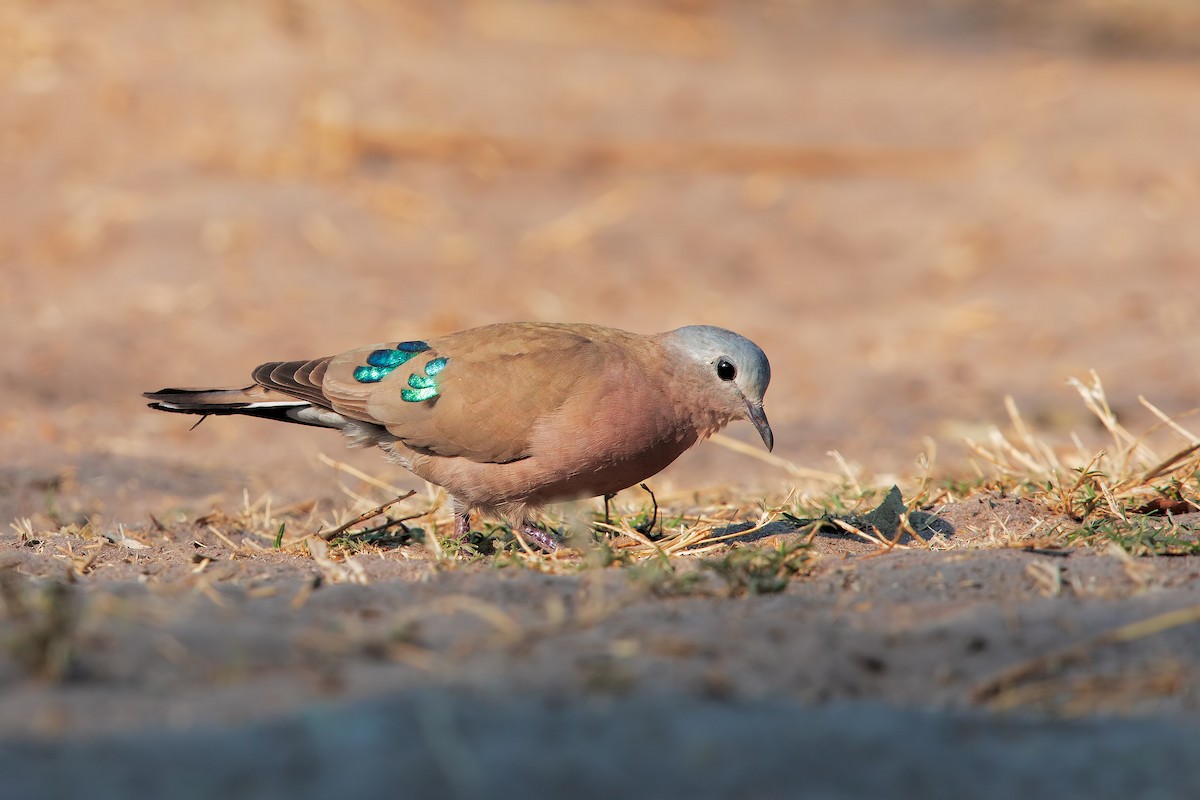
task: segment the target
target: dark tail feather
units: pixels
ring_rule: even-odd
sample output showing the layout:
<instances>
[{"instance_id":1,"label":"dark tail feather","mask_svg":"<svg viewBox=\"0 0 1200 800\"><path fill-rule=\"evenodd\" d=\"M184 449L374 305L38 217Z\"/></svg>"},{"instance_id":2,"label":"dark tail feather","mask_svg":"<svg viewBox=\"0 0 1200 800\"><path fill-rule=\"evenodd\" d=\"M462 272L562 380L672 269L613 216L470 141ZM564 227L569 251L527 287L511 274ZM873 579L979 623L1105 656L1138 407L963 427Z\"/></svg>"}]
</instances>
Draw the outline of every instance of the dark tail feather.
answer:
<instances>
[{"instance_id":1,"label":"dark tail feather","mask_svg":"<svg viewBox=\"0 0 1200 800\"><path fill-rule=\"evenodd\" d=\"M189 389L167 388L154 392L147 392L142 395L152 401L148 407L166 412L199 415L245 415L285 422L321 427L341 427L342 417L327 409L316 407L308 401L295 398L257 386L240 389Z\"/></svg>"}]
</instances>

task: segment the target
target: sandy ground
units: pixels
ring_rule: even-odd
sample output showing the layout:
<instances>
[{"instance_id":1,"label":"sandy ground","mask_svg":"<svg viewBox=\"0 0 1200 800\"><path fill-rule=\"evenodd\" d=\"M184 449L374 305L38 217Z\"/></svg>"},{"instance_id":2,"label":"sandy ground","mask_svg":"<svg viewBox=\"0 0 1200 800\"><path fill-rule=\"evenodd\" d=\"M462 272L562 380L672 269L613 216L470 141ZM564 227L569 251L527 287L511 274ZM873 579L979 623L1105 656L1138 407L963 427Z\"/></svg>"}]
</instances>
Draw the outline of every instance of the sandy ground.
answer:
<instances>
[{"instance_id":1,"label":"sandy ground","mask_svg":"<svg viewBox=\"0 0 1200 800\"><path fill-rule=\"evenodd\" d=\"M1130 559L1119 553L1021 550L1056 522L1049 510L990 496L927 510L946 522L948 550L888 552L843 536L818 536L813 571L777 595L737 596L710 571L680 597L632 571L584 569L553 575L483 562L444 569L419 544L355 556L364 583L334 583L309 556L224 542L202 519L270 498L274 508L346 508L340 485L366 490L319 459L324 452L401 488L424 488L369 453L344 451L334 435L248 420L211 420L202 427L142 408L139 392L168 385L240 384L254 365L510 319L582 320L650 332L698 322L730 326L762 344L774 367L767 407L783 459L832 472L834 449L871 480L913 476L917 455L936 446L938 475L971 475L962 441L1004 421L1005 394L1049 442L1105 442L1065 379L1097 370L1119 415L1135 431L1151 424L1139 394L1176 416L1197 405L1200 264L1200 105L1189 101L1200 78L1186 4L1155 2L1136 20L1093 2L1085 15L1040 16L1018 2L981 17L970 3L928 3L902 16L867 3L549 3L112 3L8 2L0 10L0 333L6 345L0 365L0 510L4 597L0 622L0 773L17 776L18 796L62 796L103 763L114 788L190 774L171 794L228 786L286 787L292 797L394 780L383 743L417 737L404 759L412 784L469 797L487 792L479 777L508 769L528 796L641 785L645 794L781 796L806 783L832 797L906 783L942 797L993 771L987 788L1093 786L1090 796L1195 793L1197 775L1173 749L1196 732L1198 634L1169 613L1198 606L1194 558ZM709 443L652 481L663 496L739 484L762 496L783 494L795 481L779 468ZM678 784L647 783L654 746ZM1048 772L1032 753L1061 745L1062 762ZM780 522L760 548L796 536ZM747 424L729 433L753 444Z\"/></svg>"}]
</instances>

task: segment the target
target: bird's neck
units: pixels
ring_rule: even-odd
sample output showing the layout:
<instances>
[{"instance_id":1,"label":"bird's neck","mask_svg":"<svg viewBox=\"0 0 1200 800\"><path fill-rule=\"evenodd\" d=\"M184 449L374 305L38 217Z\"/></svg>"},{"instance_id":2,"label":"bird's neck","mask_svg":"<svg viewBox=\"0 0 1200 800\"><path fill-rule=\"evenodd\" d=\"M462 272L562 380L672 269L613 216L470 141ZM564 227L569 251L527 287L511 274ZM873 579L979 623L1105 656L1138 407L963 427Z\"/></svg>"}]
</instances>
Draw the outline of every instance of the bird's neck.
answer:
<instances>
[{"instance_id":1,"label":"bird's neck","mask_svg":"<svg viewBox=\"0 0 1200 800\"><path fill-rule=\"evenodd\" d=\"M696 440L702 440L721 430L733 419L733 415L714 407L708 396L709 380L705 367L689 360L664 358L658 364L672 364L671 373L659 384L666 387L671 399L670 404L679 435L693 434Z\"/></svg>"}]
</instances>

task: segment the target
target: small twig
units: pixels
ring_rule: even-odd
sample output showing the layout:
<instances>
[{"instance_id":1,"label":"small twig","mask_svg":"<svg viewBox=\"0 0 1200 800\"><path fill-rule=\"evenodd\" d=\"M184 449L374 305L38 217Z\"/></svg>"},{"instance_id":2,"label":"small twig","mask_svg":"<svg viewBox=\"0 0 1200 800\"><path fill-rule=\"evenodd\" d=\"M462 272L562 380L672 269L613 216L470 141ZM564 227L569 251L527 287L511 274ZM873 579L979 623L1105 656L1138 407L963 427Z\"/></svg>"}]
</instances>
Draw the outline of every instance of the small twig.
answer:
<instances>
[{"instance_id":1,"label":"small twig","mask_svg":"<svg viewBox=\"0 0 1200 800\"><path fill-rule=\"evenodd\" d=\"M325 541L329 541L355 525L379 515L394 505L408 499L417 493L414 489L382 505L363 513L342 525L334 529L325 532L318 530L315 534Z\"/></svg>"},{"instance_id":2,"label":"small twig","mask_svg":"<svg viewBox=\"0 0 1200 800\"><path fill-rule=\"evenodd\" d=\"M855 535L884 549L889 550L897 548L902 549L910 549L908 546L898 543L899 530L895 541L886 539L881 536L869 533L854 525L838 517L834 517L825 521L849 533Z\"/></svg>"},{"instance_id":3,"label":"small twig","mask_svg":"<svg viewBox=\"0 0 1200 800\"><path fill-rule=\"evenodd\" d=\"M920 534L912 523L910 517L912 510L909 510L900 516L900 521L895 538L897 543L901 534L906 532L927 547L931 545L928 539Z\"/></svg>"},{"instance_id":4,"label":"small twig","mask_svg":"<svg viewBox=\"0 0 1200 800\"><path fill-rule=\"evenodd\" d=\"M1068 550L1054 549L1038 546L1033 544L1023 545L1019 543L1011 543L1007 546L1011 549L1018 549L1023 552L1035 555L1047 556L1061 558L1066 558L1072 556L1072 551Z\"/></svg>"},{"instance_id":5,"label":"small twig","mask_svg":"<svg viewBox=\"0 0 1200 800\"><path fill-rule=\"evenodd\" d=\"M230 548L230 549L235 551L239 549L237 544L236 544L212 524L207 525L208 530L216 536Z\"/></svg>"},{"instance_id":6,"label":"small twig","mask_svg":"<svg viewBox=\"0 0 1200 800\"><path fill-rule=\"evenodd\" d=\"M1174 470L1189 457L1200 450L1200 441L1188 447L1187 447L1171 456L1154 468L1148 471L1140 480L1140 484L1146 484Z\"/></svg>"}]
</instances>

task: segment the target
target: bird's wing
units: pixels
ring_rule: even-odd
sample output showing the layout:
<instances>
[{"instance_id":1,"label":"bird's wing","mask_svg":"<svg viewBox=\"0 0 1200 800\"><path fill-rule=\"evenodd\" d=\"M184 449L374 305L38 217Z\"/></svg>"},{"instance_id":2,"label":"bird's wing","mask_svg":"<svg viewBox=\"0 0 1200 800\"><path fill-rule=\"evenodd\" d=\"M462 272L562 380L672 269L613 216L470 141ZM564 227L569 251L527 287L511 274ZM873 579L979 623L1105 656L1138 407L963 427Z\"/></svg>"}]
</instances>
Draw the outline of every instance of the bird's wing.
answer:
<instances>
[{"instance_id":1,"label":"bird's wing","mask_svg":"<svg viewBox=\"0 0 1200 800\"><path fill-rule=\"evenodd\" d=\"M412 450L482 462L505 463L530 457L535 426L558 413L570 399L599 389L597 384L641 337L592 326L523 323L486 326L423 342L398 342L359 348L335 357L324 367L320 391L334 410L384 427ZM628 337L629 341L614 341L614 336Z\"/></svg>"},{"instance_id":2,"label":"bird's wing","mask_svg":"<svg viewBox=\"0 0 1200 800\"><path fill-rule=\"evenodd\" d=\"M320 386L331 357L324 357L305 361L271 362L260 365L253 371L253 379L260 386L322 406L327 406L329 402Z\"/></svg>"}]
</instances>

